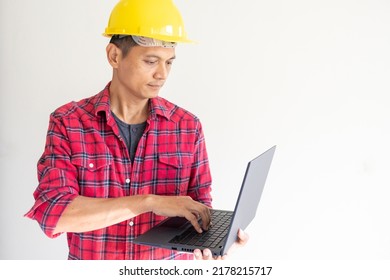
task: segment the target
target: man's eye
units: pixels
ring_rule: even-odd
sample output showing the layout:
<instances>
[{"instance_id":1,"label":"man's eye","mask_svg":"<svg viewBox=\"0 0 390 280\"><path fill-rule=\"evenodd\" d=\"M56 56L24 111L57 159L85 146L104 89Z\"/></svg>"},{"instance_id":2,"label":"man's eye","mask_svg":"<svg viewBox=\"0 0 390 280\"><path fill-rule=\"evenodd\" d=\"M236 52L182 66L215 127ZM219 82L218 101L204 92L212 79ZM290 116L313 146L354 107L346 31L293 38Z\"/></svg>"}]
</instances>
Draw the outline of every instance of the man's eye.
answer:
<instances>
[{"instance_id":1,"label":"man's eye","mask_svg":"<svg viewBox=\"0 0 390 280\"><path fill-rule=\"evenodd\" d=\"M152 65L156 63L158 61L146 60L145 61L146 63Z\"/></svg>"}]
</instances>

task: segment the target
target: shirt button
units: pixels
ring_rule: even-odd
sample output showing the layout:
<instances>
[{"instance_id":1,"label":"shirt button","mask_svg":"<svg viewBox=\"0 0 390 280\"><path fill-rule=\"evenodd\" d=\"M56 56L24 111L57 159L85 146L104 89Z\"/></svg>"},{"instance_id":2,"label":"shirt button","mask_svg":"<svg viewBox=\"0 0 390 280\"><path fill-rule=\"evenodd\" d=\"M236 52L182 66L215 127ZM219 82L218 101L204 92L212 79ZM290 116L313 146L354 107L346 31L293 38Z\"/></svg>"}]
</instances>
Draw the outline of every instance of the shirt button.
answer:
<instances>
[{"instance_id":1,"label":"shirt button","mask_svg":"<svg viewBox=\"0 0 390 280\"><path fill-rule=\"evenodd\" d=\"M94 166L93 162L92 164L91 162L89 165L90 168L93 168Z\"/></svg>"},{"instance_id":2,"label":"shirt button","mask_svg":"<svg viewBox=\"0 0 390 280\"><path fill-rule=\"evenodd\" d=\"M130 179L128 177L125 181L127 184L130 183Z\"/></svg>"},{"instance_id":3,"label":"shirt button","mask_svg":"<svg viewBox=\"0 0 390 280\"><path fill-rule=\"evenodd\" d=\"M130 225L132 227L134 224L133 220L132 222L131 220L129 223L129 227Z\"/></svg>"}]
</instances>

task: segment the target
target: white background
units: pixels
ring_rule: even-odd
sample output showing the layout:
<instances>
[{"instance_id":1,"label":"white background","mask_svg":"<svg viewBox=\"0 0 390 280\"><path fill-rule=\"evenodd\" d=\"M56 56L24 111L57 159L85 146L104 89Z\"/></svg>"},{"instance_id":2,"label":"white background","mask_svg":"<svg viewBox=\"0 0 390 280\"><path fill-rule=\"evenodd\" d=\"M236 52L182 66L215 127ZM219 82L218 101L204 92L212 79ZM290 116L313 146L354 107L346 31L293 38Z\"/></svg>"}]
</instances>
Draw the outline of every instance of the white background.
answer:
<instances>
[{"instance_id":1,"label":"white background","mask_svg":"<svg viewBox=\"0 0 390 280\"><path fill-rule=\"evenodd\" d=\"M277 149L256 218L247 230L251 237L248 245L234 255L233 259L297 260L301 259L362 260L390 259L390 189L389 75L390 71L390 2L386 0L329 0L325 1L285 0L260 1L246 0L175 0L184 18L189 35L197 44L181 45L176 49L177 58L169 80L162 92L162 96L198 115L203 123L214 181L213 185L214 207L232 209L241 184L247 161L276 144ZM67 259L67 247L65 235L55 239L46 238L36 222L23 217L33 204L32 194L37 184L36 163L43 150L49 114L62 104L93 95L101 90L111 78L111 69L105 58L106 39L102 35L115 1L36 0L26 1L0 0L0 121L0 216L1 222L0 259L20 260L41 259Z\"/></svg>"}]
</instances>

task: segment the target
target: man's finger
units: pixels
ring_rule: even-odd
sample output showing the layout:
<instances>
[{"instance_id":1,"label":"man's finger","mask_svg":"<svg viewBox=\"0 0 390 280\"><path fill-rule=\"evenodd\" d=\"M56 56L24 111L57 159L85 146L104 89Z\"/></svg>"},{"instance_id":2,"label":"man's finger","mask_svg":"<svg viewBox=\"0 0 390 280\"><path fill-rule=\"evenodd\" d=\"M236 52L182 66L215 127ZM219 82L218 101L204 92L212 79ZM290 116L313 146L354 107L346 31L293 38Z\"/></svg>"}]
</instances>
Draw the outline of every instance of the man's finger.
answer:
<instances>
[{"instance_id":1,"label":"man's finger","mask_svg":"<svg viewBox=\"0 0 390 280\"><path fill-rule=\"evenodd\" d=\"M198 215L193 213L189 212L189 214L184 217L193 225L193 226L198 233L202 233L203 231L201 227L198 222Z\"/></svg>"},{"instance_id":2,"label":"man's finger","mask_svg":"<svg viewBox=\"0 0 390 280\"><path fill-rule=\"evenodd\" d=\"M210 209L206 207L200 212L200 216L202 220L202 227L204 230L208 230L210 226L211 222L211 220Z\"/></svg>"}]
</instances>

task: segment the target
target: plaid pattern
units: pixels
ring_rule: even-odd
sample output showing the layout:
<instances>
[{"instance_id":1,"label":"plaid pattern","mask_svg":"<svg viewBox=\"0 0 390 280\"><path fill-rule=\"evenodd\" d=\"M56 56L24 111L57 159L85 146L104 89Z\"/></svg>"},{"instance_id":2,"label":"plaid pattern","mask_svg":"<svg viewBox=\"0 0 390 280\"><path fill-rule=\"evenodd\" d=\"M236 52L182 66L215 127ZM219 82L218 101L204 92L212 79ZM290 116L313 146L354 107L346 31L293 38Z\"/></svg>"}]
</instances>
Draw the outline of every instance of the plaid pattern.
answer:
<instances>
[{"instance_id":1,"label":"plaid pattern","mask_svg":"<svg viewBox=\"0 0 390 280\"><path fill-rule=\"evenodd\" d=\"M122 139L116 122L110 111L109 96L109 84L99 94L77 102L72 102L61 107L51 114L44 153L38 161L38 176L39 184L34 192L35 204L25 216L37 221L47 237L54 238L53 231L61 214L69 203L78 195L90 197L109 198L145 194L170 195L190 195L193 199L211 206L211 178L204 137L199 119L190 113L160 97L149 100L150 113L144 133L139 143L134 162L131 163L126 145ZM134 238L165 218L151 213L145 213L134 218L103 229L80 233L67 233L69 249L69 259L193 259L192 254L186 254L168 250L136 245L131 242Z\"/></svg>"}]
</instances>

